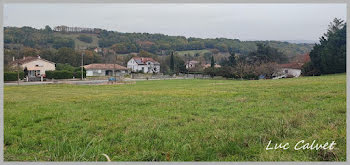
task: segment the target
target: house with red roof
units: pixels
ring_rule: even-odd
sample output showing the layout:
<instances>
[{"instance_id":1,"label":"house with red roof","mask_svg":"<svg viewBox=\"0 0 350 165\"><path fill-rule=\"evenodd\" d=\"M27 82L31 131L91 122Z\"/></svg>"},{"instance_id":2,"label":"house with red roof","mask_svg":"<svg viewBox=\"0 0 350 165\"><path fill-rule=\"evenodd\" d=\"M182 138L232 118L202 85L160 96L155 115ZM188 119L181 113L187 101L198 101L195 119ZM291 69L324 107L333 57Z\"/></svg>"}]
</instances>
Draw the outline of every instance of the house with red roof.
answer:
<instances>
[{"instance_id":1,"label":"house with red roof","mask_svg":"<svg viewBox=\"0 0 350 165\"><path fill-rule=\"evenodd\" d=\"M159 73L160 71L160 63L156 61L152 58L144 57L133 57L128 61L127 66L128 69L131 69L132 72L152 73Z\"/></svg>"},{"instance_id":2,"label":"house with red roof","mask_svg":"<svg viewBox=\"0 0 350 165\"><path fill-rule=\"evenodd\" d=\"M23 70L27 70L28 75L25 75L26 77L28 76L28 78L41 77L46 77L46 71L51 71L55 70L56 65L54 64L56 63L43 59L38 55L37 57L31 56L25 57L25 56L21 59L16 59L18 60L13 59L13 61L8 64L13 67L15 67L14 68L18 66L19 67Z\"/></svg>"},{"instance_id":3,"label":"house with red roof","mask_svg":"<svg viewBox=\"0 0 350 165\"><path fill-rule=\"evenodd\" d=\"M292 62L284 64L279 64L280 71L279 72L274 75L276 75L275 79L281 78L292 77L299 77L301 74L301 70L303 65L308 62L310 61L310 57L308 53L306 54L300 55L295 58Z\"/></svg>"}]
</instances>

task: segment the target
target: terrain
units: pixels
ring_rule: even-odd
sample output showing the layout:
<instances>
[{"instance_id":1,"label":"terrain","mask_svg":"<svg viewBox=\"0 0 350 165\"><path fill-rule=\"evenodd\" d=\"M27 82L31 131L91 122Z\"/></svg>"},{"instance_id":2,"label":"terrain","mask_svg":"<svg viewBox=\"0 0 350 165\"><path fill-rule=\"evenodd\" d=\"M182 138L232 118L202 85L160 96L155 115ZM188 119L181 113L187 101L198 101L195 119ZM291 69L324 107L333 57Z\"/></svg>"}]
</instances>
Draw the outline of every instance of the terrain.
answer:
<instances>
[{"instance_id":1,"label":"terrain","mask_svg":"<svg viewBox=\"0 0 350 165\"><path fill-rule=\"evenodd\" d=\"M217 80L213 79L171 80L163 80L141 81L134 84L116 85L61 85L13 86L4 86L4 161L107 161L102 154L106 154L114 161L316 161L323 160L346 161L346 74L337 74L332 75L274 80ZM271 139L273 143L287 143L294 144L301 140L311 142L315 140L320 143L335 141L336 145L334 150L264 150Z\"/></svg>"}]
</instances>

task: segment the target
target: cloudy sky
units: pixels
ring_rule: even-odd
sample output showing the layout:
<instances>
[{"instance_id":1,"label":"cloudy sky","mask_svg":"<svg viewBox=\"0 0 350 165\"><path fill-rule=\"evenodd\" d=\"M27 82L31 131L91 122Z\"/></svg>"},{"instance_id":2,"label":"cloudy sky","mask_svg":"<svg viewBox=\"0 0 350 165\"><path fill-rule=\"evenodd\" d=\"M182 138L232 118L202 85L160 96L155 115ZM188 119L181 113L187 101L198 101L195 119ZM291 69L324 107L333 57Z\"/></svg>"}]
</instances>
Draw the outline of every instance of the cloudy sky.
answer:
<instances>
[{"instance_id":1,"label":"cloudy sky","mask_svg":"<svg viewBox=\"0 0 350 165\"><path fill-rule=\"evenodd\" d=\"M180 35L188 37L213 38L219 37L232 38L237 38L241 40L317 40L327 29L329 22L336 18L346 19L346 4L4 4L4 26L31 26L37 28L43 28L46 24L52 27L62 25L84 27L100 28L122 32L137 32L160 33L171 35Z\"/></svg>"}]
</instances>

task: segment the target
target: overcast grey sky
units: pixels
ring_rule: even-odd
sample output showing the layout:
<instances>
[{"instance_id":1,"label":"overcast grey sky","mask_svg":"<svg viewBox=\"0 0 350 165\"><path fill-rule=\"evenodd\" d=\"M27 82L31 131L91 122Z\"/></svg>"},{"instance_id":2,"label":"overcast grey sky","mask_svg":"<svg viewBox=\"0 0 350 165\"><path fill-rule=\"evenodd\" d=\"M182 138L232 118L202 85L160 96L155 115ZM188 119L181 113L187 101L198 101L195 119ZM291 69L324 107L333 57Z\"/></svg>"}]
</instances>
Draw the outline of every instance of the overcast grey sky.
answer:
<instances>
[{"instance_id":1,"label":"overcast grey sky","mask_svg":"<svg viewBox=\"0 0 350 165\"><path fill-rule=\"evenodd\" d=\"M219 37L232 38L237 38L241 40L317 40L327 29L329 22L336 18L346 19L346 4L4 4L4 26L30 26L38 28L42 28L46 25L53 27L59 25L100 28L122 32L138 32L159 33L171 35L182 35L188 37L213 38Z\"/></svg>"}]
</instances>

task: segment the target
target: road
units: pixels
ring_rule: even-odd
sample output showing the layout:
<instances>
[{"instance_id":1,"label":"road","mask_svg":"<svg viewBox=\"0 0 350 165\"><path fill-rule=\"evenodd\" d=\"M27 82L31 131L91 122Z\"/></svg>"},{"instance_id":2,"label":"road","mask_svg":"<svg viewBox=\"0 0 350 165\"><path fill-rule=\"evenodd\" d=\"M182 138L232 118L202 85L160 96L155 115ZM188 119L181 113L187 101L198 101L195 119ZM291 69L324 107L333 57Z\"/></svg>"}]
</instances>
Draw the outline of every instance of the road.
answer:
<instances>
[{"instance_id":1,"label":"road","mask_svg":"<svg viewBox=\"0 0 350 165\"><path fill-rule=\"evenodd\" d=\"M106 83L109 81L107 80L55 80L55 81L31 82L24 82L22 81L18 84L21 85L37 85L54 84L67 84L82 85L86 85L101 84ZM127 78L122 81L132 82L137 81L146 81L146 79L133 79ZM6 86L13 86L18 85L17 82L8 82L3 84ZM185 79L181 77L177 77L179 78L175 78L157 79L148 79L151 80L159 80L176 79Z\"/></svg>"}]
</instances>

